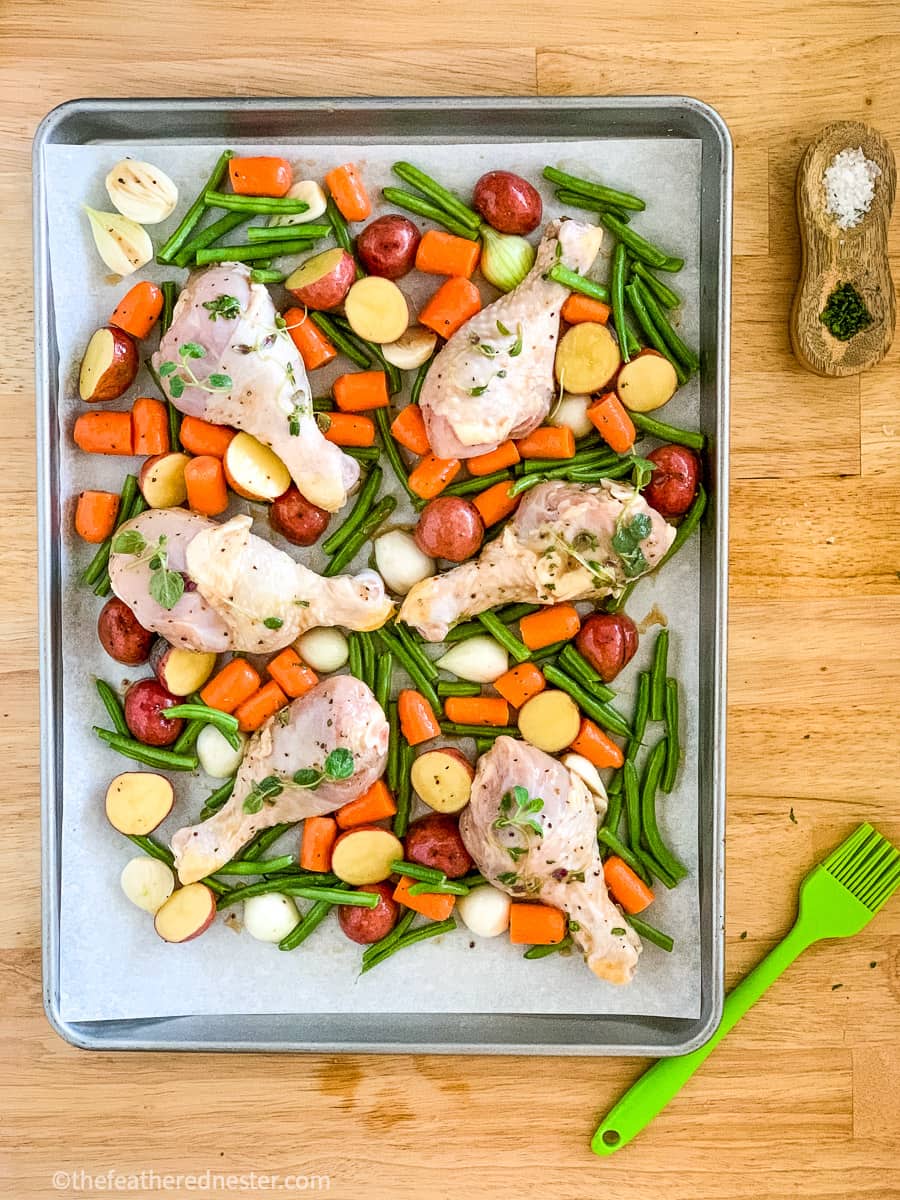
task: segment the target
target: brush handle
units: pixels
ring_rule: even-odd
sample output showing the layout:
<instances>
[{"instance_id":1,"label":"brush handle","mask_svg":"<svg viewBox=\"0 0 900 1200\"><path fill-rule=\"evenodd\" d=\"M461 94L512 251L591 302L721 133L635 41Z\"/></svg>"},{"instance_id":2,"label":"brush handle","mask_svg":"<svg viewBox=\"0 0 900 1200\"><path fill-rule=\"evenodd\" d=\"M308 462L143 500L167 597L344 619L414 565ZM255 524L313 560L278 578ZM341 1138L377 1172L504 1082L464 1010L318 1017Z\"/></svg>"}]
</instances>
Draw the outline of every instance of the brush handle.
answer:
<instances>
[{"instance_id":1,"label":"brush handle","mask_svg":"<svg viewBox=\"0 0 900 1200\"><path fill-rule=\"evenodd\" d=\"M637 1080L607 1115L592 1139L591 1148L597 1155L608 1156L629 1142L648 1125L679 1091L739 1020L760 998L769 987L816 938L815 933L798 921L785 939L742 980L726 998L720 1024L709 1040L698 1049L688 1054L660 1059Z\"/></svg>"}]
</instances>

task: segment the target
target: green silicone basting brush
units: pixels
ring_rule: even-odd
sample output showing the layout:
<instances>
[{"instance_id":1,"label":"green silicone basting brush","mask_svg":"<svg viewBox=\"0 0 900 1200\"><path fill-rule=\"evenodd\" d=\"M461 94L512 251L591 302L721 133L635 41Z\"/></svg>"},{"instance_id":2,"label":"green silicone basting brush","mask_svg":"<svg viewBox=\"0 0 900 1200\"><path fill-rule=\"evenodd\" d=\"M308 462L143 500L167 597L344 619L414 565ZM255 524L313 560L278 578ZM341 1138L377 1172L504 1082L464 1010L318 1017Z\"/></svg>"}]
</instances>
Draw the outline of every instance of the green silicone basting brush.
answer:
<instances>
[{"instance_id":1,"label":"green silicone basting brush","mask_svg":"<svg viewBox=\"0 0 900 1200\"><path fill-rule=\"evenodd\" d=\"M787 937L726 997L720 1026L706 1044L690 1054L658 1060L623 1096L596 1131L591 1144L595 1154L608 1156L633 1139L669 1103L724 1037L802 951L817 940L848 937L861 931L900 885L900 852L869 824L863 824L821 863L811 870L801 885L798 917Z\"/></svg>"}]
</instances>

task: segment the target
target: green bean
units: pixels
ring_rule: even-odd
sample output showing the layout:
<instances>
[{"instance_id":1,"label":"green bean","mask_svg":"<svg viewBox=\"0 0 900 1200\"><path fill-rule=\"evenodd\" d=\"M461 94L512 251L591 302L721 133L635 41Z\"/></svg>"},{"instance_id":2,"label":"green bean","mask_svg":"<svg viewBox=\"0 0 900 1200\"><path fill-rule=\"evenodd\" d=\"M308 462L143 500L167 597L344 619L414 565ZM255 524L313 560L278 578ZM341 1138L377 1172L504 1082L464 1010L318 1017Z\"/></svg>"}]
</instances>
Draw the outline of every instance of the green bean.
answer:
<instances>
[{"instance_id":1,"label":"green bean","mask_svg":"<svg viewBox=\"0 0 900 1200\"><path fill-rule=\"evenodd\" d=\"M392 794L396 795L397 791L399 775L399 757L401 737L396 702L392 701L387 712L389 728L389 737L387 771L387 779L388 787Z\"/></svg>"},{"instance_id":2,"label":"green bean","mask_svg":"<svg viewBox=\"0 0 900 1200\"><path fill-rule=\"evenodd\" d=\"M679 385L683 385L688 379L687 372L668 347L662 335L653 321L644 303L643 294L638 290L637 281L627 285L625 291L634 314L648 340L657 351L670 362L674 369Z\"/></svg>"},{"instance_id":3,"label":"green bean","mask_svg":"<svg viewBox=\"0 0 900 1200\"><path fill-rule=\"evenodd\" d=\"M674 947L674 940L668 935L654 928L636 916L626 914L625 918L639 936L645 940L654 944L667 952L671 952Z\"/></svg>"},{"instance_id":4,"label":"green bean","mask_svg":"<svg viewBox=\"0 0 900 1200\"><path fill-rule=\"evenodd\" d=\"M446 736L465 737L494 741L501 736L507 736L515 738L521 738L520 730L515 726L489 726L469 725L455 722L439 721L441 730Z\"/></svg>"},{"instance_id":5,"label":"green bean","mask_svg":"<svg viewBox=\"0 0 900 1200\"><path fill-rule=\"evenodd\" d=\"M667 442L675 442L689 447L698 451L704 451L707 441L706 435L700 432L684 430L660 421L647 414L635 412L629 412L636 429Z\"/></svg>"},{"instance_id":6,"label":"green bean","mask_svg":"<svg viewBox=\"0 0 900 1200\"><path fill-rule=\"evenodd\" d=\"M126 835L132 843L142 850L145 854L162 862L170 867L174 867L174 856L168 848L159 844L151 836L141 835Z\"/></svg>"},{"instance_id":7,"label":"green bean","mask_svg":"<svg viewBox=\"0 0 900 1200\"><path fill-rule=\"evenodd\" d=\"M363 677L363 681L374 693L375 685L375 674L376 666L374 649L370 632L360 631L355 635L359 642L361 651Z\"/></svg>"},{"instance_id":8,"label":"green bean","mask_svg":"<svg viewBox=\"0 0 900 1200\"><path fill-rule=\"evenodd\" d=\"M380 655L377 662L375 673L375 686L374 690L376 699L383 711L387 714L391 692L393 669L393 655L388 651Z\"/></svg>"},{"instance_id":9,"label":"green bean","mask_svg":"<svg viewBox=\"0 0 900 1200\"><path fill-rule=\"evenodd\" d=\"M442 698L451 697L472 697L481 695L481 684L460 681L456 682L451 682L440 680L437 685L437 690L438 696Z\"/></svg>"},{"instance_id":10,"label":"green bean","mask_svg":"<svg viewBox=\"0 0 900 1200\"><path fill-rule=\"evenodd\" d=\"M453 644L464 641L476 636L484 636L484 627L477 619L472 621L462 622L451 628L443 639L445 644Z\"/></svg>"},{"instance_id":11,"label":"green bean","mask_svg":"<svg viewBox=\"0 0 900 1200\"><path fill-rule=\"evenodd\" d=\"M601 701L612 701L616 695L614 690L605 685L601 677L573 645L567 644L560 654L560 665Z\"/></svg>"},{"instance_id":12,"label":"green bean","mask_svg":"<svg viewBox=\"0 0 900 1200\"><path fill-rule=\"evenodd\" d=\"M686 371L690 374L699 369L699 358L695 353L682 339L672 326L665 312L649 288L638 278L630 284L640 296L649 316L671 353Z\"/></svg>"},{"instance_id":13,"label":"green bean","mask_svg":"<svg viewBox=\"0 0 900 1200\"><path fill-rule=\"evenodd\" d=\"M623 775L621 767L614 771L606 785L607 795L611 797L621 795L623 791Z\"/></svg>"},{"instance_id":14,"label":"green bean","mask_svg":"<svg viewBox=\"0 0 900 1200\"><path fill-rule=\"evenodd\" d=\"M536 651L532 652L531 661L539 665L557 657L569 643L567 640L561 640L548 645Z\"/></svg>"},{"instance_id":15,"label":"green bean","mask_svg":"<svg viewBox=\"0 0 900 1200\"><path fill-rule=\"evenodd\" d=\"M622 359L626 364L630 359L630 351L626 332L625 317L625 281L628 259L626 246L621 242L616 242L612 262L611 288L613 323L617 336Z\"/></svg>"},{"instance_id":16,"label":"green bean","mask_svg":"<svg viewBox=\"0 0 900 1200\"><path fill-rule=\"evenodd\" d=\"M631 737L632 731L624 717L607 703L597 701L574 680L556 667L548 664L543 668L546 680L569 694L588 716L610 732L623 737Z\"/></svg>"},{"instance_id":17,"label":"green bean","mask_svg":"<svg viewBox=\"0 0 900 1200\"><path fill-rule=\"evenodd\" d=\"M615 206L636 211L643 211L646 207L645 202L638 197L567 173L551 166L545 166L543 173L544 178L570 191L596 199Z\"/></svg>"},{"instance_id":18,"label":"green bean","mask_svg":"<svg viewBox=\"0 0 900 1200\"><path fill-rule=\"evenodd\" d=\"M468 894L468 888L452 880L445 880L439 883L434 883L425 881L414 884L409 889L409 895L413 896L425 894L434 894L464 896Z\"/></svg>"},{"instance_id":19,"label":"green bean","mask_svg":"<svg viewBox=\"0 0 900 1200\"><path fill-rule=\"evenodd\" d=\"M250 271L250 278L252 283L265 284L283 283L288 276L284 272L272 269L255 268Z\"/></svg>"},{"instance_id":20,"label":"green bean","mask_svg":"<svg viewBox=\"0 0 900 1200\"><path fill-rule=\"evenodd\" d=\"M99 547L90 563L81 575L81 582L88 586L92 586L105 574L115 530L130 518L130 511L137 492L137 479L134 475L128 474L125 479L120 496L119 504L113 535L105 540Z\"/></svg>"},{"instance_id":21,"label":"green bean","mask_svg":"<svg viewBox=\"0 0 900 1200\"><path fill-rule=\"evenodd\" d=\"M396 499L392 496L385 496L365 518L358 529L332 558L322 572L323 577L332 577L337 574L347 565L393 511L396 506Z\"/></svg>"},{"instance_id":22,"label":"green bean","mask_svg":"<svg viewBox=\"0 0 900 1200\"><path fill-rule=\"evenodd\" d=\"M452 917L446 920L430 924L413 931L404 934L399 938L388 948L364 961L360 973L364 973L378 965L393 954L418 942L432 938L455 929L457 924Z\"/></svg>"},{"instance_id":23,"label":"green bean","mask_svg":"<svg viewBox=\"0 0 900 1200\"><path fill-rule=\"evenodd\" d=\"M446 882L447 878L445 873L437 869L399 859L391 862L391 871L400 874L405 875L414 880L437 884Z\"/></svg>"},{"instance_id":24,"label":"green bean","mask_svg":"<svg viewBox=\"0 0 900 1200\"><path fill-rule=\"evenodd\" d=\"M491 750L494 744L494 739L482 737L475 737L476 755L479 757Z\"/></svg>"},{"instance_id":25,"label":"green bean","mask_svg":"<svg viewBox=\"0 0 900 1200\"><path fill-rule=\"evenodd\" d=\"M533 946L523 954L523 958L529 960L536 960L544 958L559 952L570 949L573 943L572 937L568 935L556 943L545 945L539 945Z\"/></svg>"},{"instance_id":26,"label":"green bean","mask_svg":"<svg viewBox=\"0 0 900 1200\"><path fill-rule=\"evenodd\" d=\"M276 878L233 889L227 899L227 904L235 903L260 895L278 892L294 897L316 901L326 901L332 904L337 904L371 908L376 908L381 898L377 893L358 891L334 887L312 886L298 882L292 879ZM220 901L219 908L226 905Z\"/></svg>"},{"instance_id":27,"label":"green bean","mask_svg":"<svg viewBox=\"0 0 900 1200\"><path fill-rule=\"evenodd\" d=\"M493 473L489 475L469 478L450 485L443 490L442 495L451 495L462 496L479 493L495 484L508 480L512 482L514 477L510 471L506 470Z\"/></svg>"},{"instance_id":28,"label":"green bean","mask_svg":"<svg viewBox=\"0 0 900 1200\"><path fill-rule=\"evenodd\" d=\"M646 765L641 791L641 820L642 834L648 849L664 869L676 880L683 878L688 874L687 870L665 844L658 827L656 815L656 794L666 754L666 739L662 738L652 749Z\"/></svg>"},{"instance_id":29,"label":"green bean","mask_svg":"<svg viewBox=\"0 0 900 1200\"><path fill-rule=\"evenodd\" d=\"M531 652L528 647L511 633L504 623L495 616L492 612L488 611L477 616L478 621L483 625L485 629L500 645L504 647L517 663L522 663L531 659Z\"/></svg>"},{"instance_id":30,"label":"green bean","mask_svg":"<svg viewBox=\"0 0 900 1200\"><path fill-rule=\"evenodd\" d=\"M621 819L623 808L623 791L612 794L608 794L608 804L606 814L603 823L603 828L607 829L615 835L617 835Z\"/></svg>"},{"instance_id":31,"label":"green bean","mask_svg":"<svg viewBox=\"0 0 900 1200\"><path fill-rule=\"evenodd\" d=\"M641 842L640 797L640 785L635 763L627 759L623 765L624 803L628 842L633 851L639 850Z\"/></svg>"},{"instance_id":32,"label":"green bean","mask_svg":"<svg viewBox=\"0 0 900 1200\"><path fill-rule=\"evenodd\" d=\"M441 712L442 707L431 678L422 671L417 660L409 653L406 644L402 642L385 626L375 632L386 651L389 651L409 675L414 685L429 703L436 715Z\"/></svg>"},{"instance_id":33,"label":"green bean","mask_svg":"<svg viewBox=\"0 0 900 1200\"><path fill-rule=\"evenodd\" d=\"M272 264L272 258L263 258L255 260L255 268L259 270L266 270L270 268Z\"/></svg>"},{"instance_id":34,"label":"green bean","mask_svg":"<svg viewBox=\"0 0 900 1200\"><path fill-rule=\"evenodd\" d=\"M195 720L187 723L179 737L173 745L172 750L179 754L185 754L194 749L200 733L205 723L199 720Z\"/></svg>"},{"instance_id":35,"label":"green bean","mask_svg":"<svg viewBox=\"0 0 900 1200\"><path fill-rule=\"evenodd\" d=\"M198 820L202 823L221 809L230 798L235 786L236 776L232 776L216 790L212 792L205 802L200 812Z\"/></svg>"},{"instance_id":36,"label":"green bean","mask_svg":"<svg viewBox=\"0 0 900 1200\"><path fill-rule=\"evenodd\" d=\"M430 659L425 654L420 643L416 639L408 626L401 622L393 621L392 632L402 643L417 664L420 670L432 683L436 683L439 677L438 669Z\"/></svg>"},{"instance_id":37,"label":"green bean","mask_svg":"<svg viewBox=\"0 0 900 1200\"><path fill-rule=\"evenodd\" d=\"M620 461L620 457L606 448L587 450L576 454L570 459L564 461L549 459L535 459L527 460L523 465L523 474L540 473L549 473L555 470L568 471L583 466L601 466L612 465Z\"/></svg>"},{"instance_id":38,"label":"green bean","mask_svg":"<svg viewBox=\"0 0 900 1200\"><path fill-rule=\"evenodd\" d=\"M694 501L677 529L675 537L670 547L657 566L656 570L671 559L690 537L701 521L707 502L707 495L702 482L697 487L697 491Z\"/></svg>"},{"instance_id":39,"label":"green bean","mask_svg":"<svg viewBox=\"0 0 900 1200\"><path fill-rule=\"evenodd\" d=\"M631 219L631 212L627 210L566 189L558 189L555 196L561 204L597 213L610 213L627 224Z\"/></svg>"},{"instance_id":40,"label":"green bean","mask_svg":"<svg viewBox=\"0 0 900 1200\"><path fill-rule=\"evenodd\" d=\"M474 234L478 233L482 223L482 216L466 205L454 194L415 166L405 161L400 161L392 164L392 171L406 183L414 187L460 224L471 227Z\"/></svg>"},{"instance_id":41,"label":"green bean","mask_svg":"<svg viewBox=\"0 0 900 1200\"><path fill-rule=\"evenodd\" d=\"M162 715L166 720L181 718L201 721L205 724L211 724L226 736L237 733L239 726L237 717L200 703L183 703L162 711ZM233 741L229 739L229 743L235 750L240 749L241 743L236 737Z\"/></svg>"},{"instance_id":42,"label":"green bean","mask_svg":"<svg viewBox=\"0 0 900 1200\"><path fill-rule=\"evenodd\" d=\"M351 675L357 679L364 682L362 660L362 653L361 646L354 632L348 635L348 668Z\"/></svg>"},{"instance_id":43,"label":"green bean","mask_svg":"<svg viewBox=\"0 0 900 1200\"><path fill-rule=\"evenodd\" d=\"M244 848L240 851L236 857L246 861L253 861L258 859L286 832L295 826L296 822L281 822L259 831Z\"/></svg>"},{"instance_id":44,"label":"green bean","mask_svg":"<svg viewBox=\"0 0 900 1200\"><path fill-rule=\"evenodd\" d=\"M171 324L176 294L176 286L174 281L168 280L160 285L163 298L163 304L159 320L159 329L160 337L164 336Z\"/></svg>"},{"instance_id":45,"label":"green bean","mask_svg":"<svg viewBox=\"0 0 900 1200\"><path fill-rule=\"evenodd\" d=\"M505 624L510 624L541 610L542 606L528 603L518 603L507 605L495 610L495 615Z\"/></svg>"},{"instance_id":46,"label":"green bean","mask_svg":"<svg viewBox=\"0 0 900 1200\"><path fill-rule=\"evenodd\" d=\"M418 404L422 388L429 369L434 359L434 354L419 367L414 379L410 394L410 403L414 404Z\"/></svg>"},{"instance_id":47,"label":"green bean","mask_svg":"<svg viewBox=\"0 0 900 1200\"><path fill-rule=\"evenodd\" d=\"M250 225L246 231L248 243L291 241L300 239L312 241L321 239L330 235L332 231L331 224L321 224L309 223L308 224L285 226L262 226Z\"/></svg>"},{"instance_id":48,"label":"green bean","mask_svg":"<svg viewBox=\"0 0 900 1200\"><path fill-rule=\"evenodd\" d=\"M470 890L478 886L484 885L487 881L483 875L477 872L470 875L464 876L456 881L465 886Z\"/></svg>"},{"instance_id":49,"label":"green bean","mask_svg":"<svg viewBox=\"0 0 900 1200\"><path fill-rule=\"evenodd\" d=\"M203 198L207 207L213 207L253 214L274 214L281 215L298 214L308 211L309 205L304 201L289 197L246 196L233 193L224 193L207 187Z\"/></svg>"},{"instance_id":50,"label":"green bean","mask_svg":"<svg viewBox=\"0 0 900 1200\"><path fill-rule=\"evenodd\" d=\"M678 682L674 677L666 679L665 706L666 743L667 747L661 786L663 791L668 794L672 792L676 780L680 757L679 734L679 695Z\"/></svg>"},{"instance_id":51,"label":"green bean","mask_svg":"<svg viewBox=\"0 0 900 1200\"><path fill-rule=\"evenodd\" d=\"M398 447L390 431L389 409L383 407L375 410L375 419L383 450L396 477L403 487L415 507L422 507L422 501L409 485L408 474Z\"/></svg>"},{"instance_id":52,"label":"green bean","mask_svg":"<svg viewBox=\"0 0 900 1200\"><path fill-rule=\"evenodd\" d=\"M176 229L157 254L157 260L163 263L170 263L185 243L207 206L205 196L207 191L218 187L224 176L229 161L234 155L234 151L226 150L219 157L207 182Z\"/></svg>"},{"instance_id":53,"label":"green bean","mask_svg":"<svg viewBox=\"0 0 900 1200\"><path fill-rule=\"evenodd\" d=\"M654 275L646 264L639 260L635 260L631 264L632 274L638 276L661 304L670 309L679 307L681 299L675 291Z\"/></svg>"},{"instance_id":54,"label":"green bean","mask_svg":"<svg viewBox=\"0 0 900 1200\"><path fill-rule=\"evenodd\" d=\"M149 766L176 771L193 771L197 769L198 761L195 755L182 755L160 748L147 746L137 740L125 737L115 732L92 726L93 732L113 749L122 755Z\"/></svg>"},{"instance_id":55,"label":"green bean","mask_svg":"<svg viewBox=\"0 0 900 1200\"><path fill-rule=\"evenodd\" d=\"M374 958L379 958L383 952L393 946L406 932L417 914L414 910L409 909L400 918L392 931L379 941L368 946L363 953L362 960L364 964Z\"/></svg>"},{"instance_id":56,"label":"green bean","mask_svg":"<svg viewBox=\"0 0 900 1200\"><path fill-rule=\"evenodd\" d=\"M393 831L396 836L401 838L405 836L408 828L412 798L411 771L416 756L414 748L404 739L400 742L398 766L399 775L397 791L397 811L393 820Z\"/></svg>"},{"instance_id":57,"label":"green bean","mask_svg":"<svg viewBox=\"0 0 900 1200\"><path fill-rule=\"evenodd\" d=\"M101 679L96 679L95 682L98 693L115 728L115 732L126 738L130 738L130 731L125 718L122 704L112 687Z\"/></svg>"},{"instance_id":58,"label":"green bean","mask_svg":"<svg viewBox=\"0 0 900 1200\"><path fill-rule=\"evenodd\" d=\"M310 247L310 242L299 239L281 243L275 242L251 244L239 244L231 246L206 248L197 252L196 263L200 266L217 263L246 263L304 251Z\"/></svg>"},{"instance_id":59,"label":"green bean","mask_svg":"<svg viewBox=\"0 0 900 1200\"><path fill-rule=\"evenodd\" d=\"M665 713L665 693L669 638L669 632L667 628L662 628L659 632L655 642L650 677L650 719L654 721L663 720Z\"/></svg>"},{"instance_id":60,"label":"green bean","mask_svg":"<svg viewBox=\"0 0 900 1200\"><path fill-rule=\"evenodd\" d=\"M577 272L557 262L550 269L545 277L566 287L573 291L578 292L605 303L609 303L610 297L609 288L584 277Z\"/></svg>"},{"instance_id":61,"label":"green bean","mask_svg":"<svg viewBox=\"0 0 900 1200\"><path fill-rule=\"evenodd\" d=\"M233 889L210 877L204 877L201 882L219 897L218 903L225 904Z\"/></svg>"},{"instance_id":62,"label":"green bean","mask_svg":"<svg viewBox=\"0 0 900 1200\"><path fill-rule=\"evenodd\" d=\"M599 214L599 220L619 241L624 243L633 256L658 269L671 270L680 270L684 261L672 258L611 214Z\"/></svg>"},{"instance_id":63,"label":"green bean","mask_svg":"<svg viewBox=\"0 0 900 1200\"><path fill-rule=\"evenodd\" d=\"M383 474L380 467L375 466L368 474L349 515L341 524L322 544L323 551L330 556L340 549L358 528L371 509L381 485Z\"/></svg>"},{"instance_id":64,"label":"green bean","mask_svg":"<svg viewBox=\"0 0 900 1200\"><path fill-rule=\"evenodd\" d=\"M646 869L630 848L621 841L610 828L603 827L598 831L598 841L615 855L620 858L640 877L647 886L651 886L651 879Z\"/></svg>"},{"instance_id":65,"label":"green bean","mask_svg":"<svg viewBox=\"0 0 900 1200\"><path fill-rule=\"evenodd\" d=\"M677 881L655 858L645 847L645 845L634 850L634 854L644 866L650 876L659 880L667 889L672 890L677 886Z\"/></svg>"},{"instance_id":66,"label":"green bean","mask_svg":"<svg viewBox=\"0 0 900 1200\"><path fill-rule=\"evenodd\" d=\"M386 187L381 191L384 199L395 206L431 220L455 235L473 241L477 240L477 236L470 226L457 221L431 202L403 189L392 187Z\"/></svg>"},{"instance_id":67,"label":"green bean","mask_svg":"<svg viewBox=\"0 0 900 1200\"><path fill-rule=\"evenodd\" d=\"M292 930L277 944L280 951L290 951L298 947L326 918L334 906L330 901L317 900Z\"/></svg>"},{"instance_id":68,"label":"green bean","mask_svg":"<svg viewBox=\"0 0 900 1200\"><path fill-rule=\"evenodd\" d=\"M261 875L277 871L281 871L286 867L295 866L295 859L290 855L285 855L267 861L247 860L234 860L225 864L214 872L215 875Z\"/></svg>"},{"instance_id":69,"label":"green bean","mask_svg":"<svg viewBox=\"0 0 900 1200\"><path fill-rule=\"evenodd\" d=\"M247 221L249 214L242 212L229 212L224 216L208 226L186 243L175 257L173 261L176 266L183 268L190 266L197 252L213 244L222 237Z\"/></svg>"},{"instance_id":70,"label":"green bean","mask_svg":"<svg viewBox=\"0 0 900 1200\"><path fill-rule=\"evenodd\" d=\"M388 361L383 354L381 346L356 334L349 322L345 317L329 313L329 320L338 327L346 341L356 347L361 355L365 355L370 359L375 359L387 376L389 394L393 396L402 389L402 378L399 369Z\"/></svg>"},{"instance_id":71,"label":"green bean","mask_svg":"<svg viewBox=\"0 0 900 1200\"><path fill-rule=\"evenodd\" d=\"M350 254L354 256L354 248L347 223L334 202L333 198L329 195L326 202L326 212L335 240L340 247ZM363 273L357 263L356 272L358 279Z\"/></svg>"},{"instance_id":72,"label":"green bean","mask_svg":"<svg viewBox=\"0 0 900 1200\"><path fill-rule=\"evenodd\" d=\"M633 732L626 751L626 758L630 761L634 761L643 741L650 709L651 697L651 678L649 672L640 672L638 679L638 688L633 719Z\"/></svg>"}]
</instances>

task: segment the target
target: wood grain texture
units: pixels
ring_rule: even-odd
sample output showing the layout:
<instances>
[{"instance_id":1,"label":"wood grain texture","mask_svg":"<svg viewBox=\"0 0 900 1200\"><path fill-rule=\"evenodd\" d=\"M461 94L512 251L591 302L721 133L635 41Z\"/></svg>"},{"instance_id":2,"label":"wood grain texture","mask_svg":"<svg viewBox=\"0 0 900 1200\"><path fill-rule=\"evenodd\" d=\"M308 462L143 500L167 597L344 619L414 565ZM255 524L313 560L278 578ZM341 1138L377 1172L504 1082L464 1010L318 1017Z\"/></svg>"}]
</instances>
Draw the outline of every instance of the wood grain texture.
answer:
<instances>
[{"instance_id":1,"label":"wood grain texture","mask_svg":"<svg viewBox=\"0 0 900 1200\"><path fill-rule=\"evenodd\" d=\"M603 1111L645 1065L637 1060L89 1055L61 1044L41 1013L38 858L37 673L28 173L31 134L43 113L64 99L85 95L589 93L687 92L721 109L736 145L732 596L726 981L737 980L789 927L799 875L865 816L900 840L897 774L898 515L900 466L900 349L896 344L878 368L863 377L823 381L802 370L790 354L787 321L800 258L792 191L802 150L826 120L866 119L900 145L900 12L894 0L696 0L684 14L660 0L604 10L591 0L508 8L487 0L458 5L402 0L352 7L329 0L297 13L266 0L165 0L139 7L116 0L74 0L49 8L40 0L0 5L0 268L7 298L5 352L0 358L0 454L0 756L6 819L0 862L7 889L0 921L0 1192L20 1200L50 1200L54 1170L312 1173L331 1176L330 1195L343 1200L499 1200L508 1196L650 1200L900 1200L896 1153L900 1115L900 904L895 900L857 940L814 947L745 1020L642 1139L602 1164L588 1152L588 1138ZM183 1199L205 1193L182 1186L143 1193ZM894 218L888 240L897 276L900 223Z\"/></svg>"},{"instance_id":2,"label":"wood grain texture","mask_svg":"<svg viewBox=\"0 0 900 1200\"><path fill-rule=\"evenodd\" d=\"M893 339L896 316L895 296L887 249L887 235L896 189L896 164L890 145L879 132L863 122L840 121L828 124L805 151L798 170L796 192L802 251L801 270L790 317L791 344L800 363L817 374L828 377L855 375L874 367L885 356ZM853 228L841 229L828 209L823 175L836 155L846 150L859 148L879 172L870 209ZM847 341L834 337L820 319L831 295L842 284L853 286L868 311L869 325Z\"/></svg>"}]
</instances>

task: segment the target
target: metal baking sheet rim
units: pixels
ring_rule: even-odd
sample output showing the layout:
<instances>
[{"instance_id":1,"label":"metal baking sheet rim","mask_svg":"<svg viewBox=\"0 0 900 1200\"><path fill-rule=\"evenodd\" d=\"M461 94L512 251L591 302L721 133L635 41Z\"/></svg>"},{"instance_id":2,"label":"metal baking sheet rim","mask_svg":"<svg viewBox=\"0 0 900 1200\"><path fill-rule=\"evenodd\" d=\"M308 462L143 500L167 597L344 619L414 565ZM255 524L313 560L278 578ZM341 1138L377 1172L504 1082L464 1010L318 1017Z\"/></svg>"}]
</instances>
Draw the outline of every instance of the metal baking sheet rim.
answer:
<instances>
[{"instance_id":1,"label":"metal baking sheet rim","mask_svg":"<svg viewBox=\"0 0 900 1200\"><path fill-rule=\"evenodd\" d=\"M684 96L625 97L210 99L71 100L50 111L37 129L33 147L37 484L38 488L42 841L42 955L44 1007L52 1028L72 1046L98 1050L162 1050L669 1056L687 1053L706 1042L720 1023L723 999L729 380L732 141L722 116L704 102ZM701 349L706 368L700 387L703 425L712 436L713 501L704 521L700 589L705 699L701 713L701 826L700 830L702 1011L698 1019L517 1014L318 1014L190 1016L115 1022L66 1022L59 1012L60 814L58 779L59 633L55 615L61 594L55 534L59 526L58 453L54 415L56 363L42 151L55 140L77 144L99 140L102 132L118 137L147 136L139 118L165 117L170 136L268 140L281 134L280 121L300 113L320 118L314 136L360 140L359 125L363 116L375 123L372 141L403 141L403 119L417 121L412 137L422 141L422 123L452 114L453 140L509 138L511 131L496 132L497 123L515 120L519 141L534 136L535 126L570 116L577 128L565 128L565 136L592 136L583 126L593 113L605 121L604 135L698 136L705 146L701 174ZM343 133L320 126L352 116L353 129Z\"/></svg>"}]
</instances>

